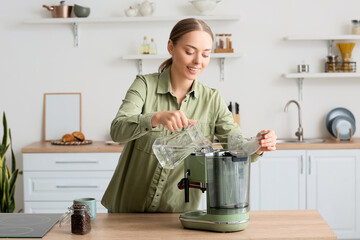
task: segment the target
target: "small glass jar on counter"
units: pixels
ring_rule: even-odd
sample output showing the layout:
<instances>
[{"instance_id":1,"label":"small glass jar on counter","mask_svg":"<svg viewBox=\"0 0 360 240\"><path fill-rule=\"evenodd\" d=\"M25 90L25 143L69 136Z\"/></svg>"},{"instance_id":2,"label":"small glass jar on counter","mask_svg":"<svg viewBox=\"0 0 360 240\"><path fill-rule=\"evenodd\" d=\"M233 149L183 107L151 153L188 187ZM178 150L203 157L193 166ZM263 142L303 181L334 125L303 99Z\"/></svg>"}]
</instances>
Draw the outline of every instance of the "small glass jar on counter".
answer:
<instances>
[{"instance_id":1,"label":"small glass jar on counter","mask_svg":"<svg viewBox=\"0 0 360 240\"><path fill-rule=\"evenodd\" d=\"M60 218L59 223L60 227L70 220L71 220L71 233L75 234L82 235L89 233L91 230L91 214L88 206L87 205L77 204L73 204L72 206L68 208L68 212L67 212Z\"/></svg>"}]
</instances>

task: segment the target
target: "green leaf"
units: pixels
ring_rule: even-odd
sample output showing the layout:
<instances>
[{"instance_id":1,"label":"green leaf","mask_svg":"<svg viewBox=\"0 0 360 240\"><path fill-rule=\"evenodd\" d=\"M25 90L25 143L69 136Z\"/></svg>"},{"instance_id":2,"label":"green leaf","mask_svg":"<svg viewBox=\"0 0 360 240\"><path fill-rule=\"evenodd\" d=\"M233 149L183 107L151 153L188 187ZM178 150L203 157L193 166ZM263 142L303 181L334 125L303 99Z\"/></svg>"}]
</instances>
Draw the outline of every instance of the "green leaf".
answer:
<instances>
[{"instance_id":1,"label":"green leaf","mask_svg":"<svg viewBox=\"0 0 360 240\"><path fill-rule=\"evenodd\" d=\"M15 155L13 149L12 145L13 147L12 140L11 130L9 127L9 132L10 144L11 148L12 164L12 172L11 170L12 174L16 169L16 162Z\"/></svg>"},{"instance_id":2,"label":"green leaf","mask_svg":"<svg viewBox=\"0 0 360 240\"><path fill-rule=\"evenodd\" d=\"M14 196L15 186L17 179L19 171L17 168L12 175L10 179L10 183L9 181L10 187L10 197L13 197Z\"/></svg>"},{"instance_id":3,"label":"green leaf","mask_svg":"<svg viewBox=\"0 0 360 240\"><path fill-rule=\"evenodd\" d=\"M0 155L5 155L6 151L6 147L8 144L7 145L8 135L8 129L6 117L5 112L3 112L3 129L4 133L3 134L3 138L0 150Z\"/></svg>"}]
</instances>

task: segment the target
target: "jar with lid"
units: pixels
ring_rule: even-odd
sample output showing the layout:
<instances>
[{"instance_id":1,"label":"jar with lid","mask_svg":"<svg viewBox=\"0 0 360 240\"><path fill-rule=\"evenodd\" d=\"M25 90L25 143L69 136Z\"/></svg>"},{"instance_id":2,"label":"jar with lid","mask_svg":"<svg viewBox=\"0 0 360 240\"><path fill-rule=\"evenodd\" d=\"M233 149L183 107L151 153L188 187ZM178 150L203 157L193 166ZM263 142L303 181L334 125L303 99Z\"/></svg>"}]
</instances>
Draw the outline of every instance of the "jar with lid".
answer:
<instances>
[{"instance_id":1,"label":"jar with lid","mask_svg":"<svg viewBox=\"0 0 360 240\"><path fill-rule=\"evenodd\" d=\"M339 67L338 56L336 55L329 55L328 57L327 55L327 60L325 70L325 72L337 72L339 71Z\"/></svg>"},{"instance_id":2,"label":"jar with lid","mask_svg":"<svg viewBox=\"0 0 360 240\"><path fill-rule=\"evenodd\" d=\"M71 219L71 233L75 234L82 235L89 233L91 230L91 214L88 206L87 205L79 204L73 204L72 206L68 208L68 212L67 212L60 218L59 223L60 227L61 227L67 222Z\"/></svg>"},{"instance_id":3,"label":"jar with lid","mask_svg":"<svg viewBox=\"0 0 360 240\"><path fill-rule=\"evenodd\" d=\"M352 20L352 34L359 35L360 33L360 21L358 20Z\"/></svg>"}]
</instances>

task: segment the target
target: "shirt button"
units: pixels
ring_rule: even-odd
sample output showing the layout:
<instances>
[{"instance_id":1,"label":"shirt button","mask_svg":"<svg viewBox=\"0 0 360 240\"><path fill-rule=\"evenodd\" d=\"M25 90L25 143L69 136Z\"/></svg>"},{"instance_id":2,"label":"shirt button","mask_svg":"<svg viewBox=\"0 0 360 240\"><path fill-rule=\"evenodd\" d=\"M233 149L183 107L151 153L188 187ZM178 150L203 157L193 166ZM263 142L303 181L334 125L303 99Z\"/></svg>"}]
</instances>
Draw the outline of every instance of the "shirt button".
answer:
<instances>
[{"instance_id":1,"label":"shirt button","mask_svg":"<svg viewBox=\"0 0 360 240\"><path fill-rule=\"evenodd\" d=\"M149 131L149 129L147 128L144 129L147 131Z\"/></svg>"},{"instance_id":2,"label":"shirt button","mask_svg":"<svg viewBox=\"0 0 360 240\"><path fill-rule=\"evenodd\" d=\"M161 179L161 182L165 181L163 180L165 179Z\"/></svg>"},{"instance_id":3,"label":"shirt button","mask_svg":"<svg viewBox=\"0 0 360 240\"><path fill-rule=\"evenodd\" d=\"M158 197L159 195L160 194L155 195Z\"/></svg>"},{"instance_id":4,"label":"shirt button","mask_svg":"<svg viewBox=\"0 0 360 240\"><path fill-rule=\"evenodd\" d=\"M187 100L184 100L184 102L187 102Z\"/></svg>"}]
</instances>

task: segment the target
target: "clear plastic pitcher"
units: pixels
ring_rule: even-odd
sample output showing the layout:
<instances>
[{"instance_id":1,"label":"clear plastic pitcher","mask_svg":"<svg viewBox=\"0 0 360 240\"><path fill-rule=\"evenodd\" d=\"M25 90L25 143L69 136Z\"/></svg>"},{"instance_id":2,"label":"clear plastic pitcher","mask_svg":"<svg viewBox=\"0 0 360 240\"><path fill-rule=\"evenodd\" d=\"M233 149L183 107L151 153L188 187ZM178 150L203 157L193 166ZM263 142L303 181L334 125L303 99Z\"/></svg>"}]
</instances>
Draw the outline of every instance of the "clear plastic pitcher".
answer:
<instances>
[{"instance_id":1,"label":"clear plastic pitcher","mask_svg":"<svg viewBox=\"0 0 360 240\"><path fill-rule=\"evenodd\" d=\"M261 136L267 133L266 131L261 131L254 137L249 138L245 138L241 136L238 134L229 134L228 137L228 149L232 155L239 157L248 156L255 153L256 151L260 149L261 145L260 147L259 140L263 137Z\"/></svg>"},{"instance_id":2,"label":"clear plastic pitcher","mask_svg":"<svg viewBox=\"0 0 360 240\"><path fill-rule=\"evenodd\" d=\"M190 124L189 126L182 131L175 133L171 135L156 139L153 144L152 148L154 153L162 167L168 169L174 169L178 165L188 156L197 149L202 148L208 148L211 146L211 142L206 138L204 136L200 129L194 124Z\"/></svg>"}]
</instances>

